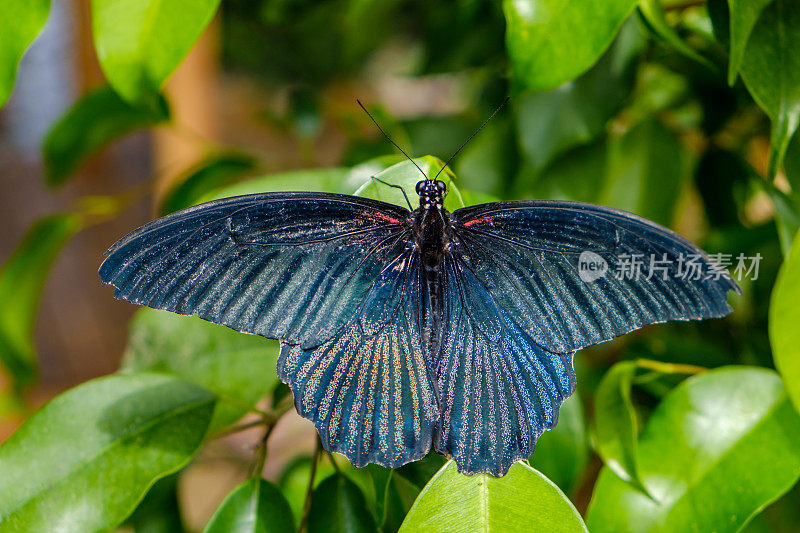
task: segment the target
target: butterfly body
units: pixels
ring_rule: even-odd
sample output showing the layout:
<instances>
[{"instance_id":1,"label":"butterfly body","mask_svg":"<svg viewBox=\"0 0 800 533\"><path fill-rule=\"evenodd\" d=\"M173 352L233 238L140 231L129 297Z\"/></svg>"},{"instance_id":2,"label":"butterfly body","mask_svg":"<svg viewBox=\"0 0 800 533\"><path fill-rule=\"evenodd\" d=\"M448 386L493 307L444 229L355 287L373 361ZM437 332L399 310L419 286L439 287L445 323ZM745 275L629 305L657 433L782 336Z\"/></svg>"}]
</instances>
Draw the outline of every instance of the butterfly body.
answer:
<instances>
[{"instance_id":1,"label":"butterfly body","mask_svg":"<svg viewBox=\"0 0 800 533\"><path fill-rule=\"evenodd\" d=\"M268 193L218 200L163 217L131 233L111 247L99 272L103 281L116 286L115 297L200 318L281 341L277 375L292 387L298 413L314 422L326 449L345 454L356 467L375 462L391 468L422 457L432 448L455 459L461 472L503 475L515 461L529 457L540 434L556 424L559 407L575 388L572 358L577 350L654 322L720 317L730 312L726 292L739 289L726 274L703 280L663 279L648 271L643 279L616 279L610 275L587 282L578 277L579 257L588 250L613 270L626 254L652 254L675 260L684 253L696 253L705 266L711 260L695 246L670 231L631 214L604 207L568 202L497 202L448 211L443 206L447 188L442 181L425 180L418 183L419 207L412 211L392 204L346 195L319 193Z\"/></svg>"}]
</instances>

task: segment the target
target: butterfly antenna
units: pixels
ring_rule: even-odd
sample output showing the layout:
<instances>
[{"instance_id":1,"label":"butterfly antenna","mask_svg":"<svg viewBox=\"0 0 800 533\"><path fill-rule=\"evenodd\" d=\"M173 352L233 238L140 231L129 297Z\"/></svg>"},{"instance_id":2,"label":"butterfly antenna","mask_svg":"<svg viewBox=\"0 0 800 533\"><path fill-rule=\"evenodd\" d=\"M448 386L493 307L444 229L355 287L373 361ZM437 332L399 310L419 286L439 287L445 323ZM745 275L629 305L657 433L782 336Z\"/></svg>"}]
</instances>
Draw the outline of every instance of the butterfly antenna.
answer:
<instances>
[{"instance_id":1,"label":"butterfly antenna","mask_svg":"<svg viewBox=\"0 0 800 533\"><path fill-rule=\"evenodd\" d=\"M481 125L450 157L447 161L437 173L433 179L435 180L438 176L449 164L460 151L483 129L488 123L506 104L510 100L510 96L507 96L505 99L485 121Z\"/></svg>"},{"instance_id":2,"label":"butterfly antenna","mask_svg":"<svg viewBox=\"0 0 800 533\"><path fill-rule=\"evenodd\" d=\"M422 174L426 179L429 179L427 175L407 153L396 143L390 138L388 134L384 131L376 120L359 100L360 99L356 99L357 103L373 122L381 133L386 137L389 142L397 148L401 153L407 157Z\"/></svg>"}]
</instances>

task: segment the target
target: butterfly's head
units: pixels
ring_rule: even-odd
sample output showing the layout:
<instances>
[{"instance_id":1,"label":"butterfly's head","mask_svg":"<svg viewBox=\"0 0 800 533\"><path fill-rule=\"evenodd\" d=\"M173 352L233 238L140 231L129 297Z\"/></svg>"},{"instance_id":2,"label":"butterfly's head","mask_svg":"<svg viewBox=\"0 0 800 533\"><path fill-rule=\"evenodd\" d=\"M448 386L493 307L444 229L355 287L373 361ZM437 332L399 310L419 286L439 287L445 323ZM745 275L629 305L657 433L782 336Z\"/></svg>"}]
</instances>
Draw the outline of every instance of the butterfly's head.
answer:
<instances>
[{"instance_id":1,"label":"butterfly's head","mask_svg":"<svg viewBox=\"0 0 800 533\"><path fill-rule=\"evenodd\" d=\"M444 199L447 194L447 188L444 182L440 180L422 180L416 184L416 192L420 197L420 207L425 208L437 207L441 209Z\"/></svg>"}]
</instances>

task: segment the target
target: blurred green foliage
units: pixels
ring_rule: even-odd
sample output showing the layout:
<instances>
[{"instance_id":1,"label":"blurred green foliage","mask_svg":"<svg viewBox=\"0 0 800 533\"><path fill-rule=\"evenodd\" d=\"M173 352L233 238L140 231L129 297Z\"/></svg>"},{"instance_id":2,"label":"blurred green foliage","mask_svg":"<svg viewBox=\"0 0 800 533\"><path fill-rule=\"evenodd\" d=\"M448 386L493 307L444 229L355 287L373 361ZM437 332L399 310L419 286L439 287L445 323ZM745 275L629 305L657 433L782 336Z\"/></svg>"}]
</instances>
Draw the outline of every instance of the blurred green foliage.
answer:
<instances>
[{"instance_id":1,"label":"blurred green foliage","mask_svg":"<svg viewBox=\"0 0 800 533\"><path fill-rule=\"evenodd\" d=\"M182 528L175 473L207 442L241 428L236 421L249 411L266 434L254 453L253 476L227 496L206 530L269 531L303 527L309 531L521 530L584 531L583 515L592 531L795 531L799 526L797 481L800 476L800 355L796 293L800 282L800 135L800 5L794 0L613 0L602 5L590 0L444 0L227 0L220 5L223 64L230 74L255 79L268 93L286 95L284 107L259 114L262 125L306 147L325 135L323 124L334 124L345 140L338 166L262 174L268 163L238 146L208 145L202 158L178 175L155 209L164 214L210 198L272 190L310 190L356 193L404 205L403 194L369 179L373 175L411 191L419 173L381 137L358 107L337 101L343 90L375 94L382 84L403 86L422 100L398 113L392 98L370 104L375 116L426 172L436 171L508 94L512 102L457 156L443 175L450 185L448 209L498 199L550 198L600 203L629 210L682 232L711 253L729 253L735 270L738 256L761 257L758 275L740 278L743 294L730 300L736 311L724 320L660 325L581 352L576 359L579 392L563 406L558 427L542 436L530 463L515 465L506 477L464 476L437 454L392 471L373 465L360 471L319 451L288 464L274 485L260 477L271 429L291 404L285 387L275 388L276 345L198 320L144 309L135 317L120 374L87 383L61 395L27 421L0 450L0 529L30 531L46 516L67 531L108 530L125 521L137 530ZM179 129L160 90L216 12L218 2L93 0L94 43L109 85L81 97L44 139L45 181L53 187L66 182L92 153L130 131L160 124ZM68 238L88 224L106 220L126 205L121 196L86 200L81 211L38 221L0 271L0 360L12 386L0 394L0 411L20 409L37 370L33 334L37 304L49 267ZM10 93L19 57L45 22L48 2L11 2L0 15L0 104ZM449 95L438 108L424 101L430 92Z\"/></svg>"}]
</instances>

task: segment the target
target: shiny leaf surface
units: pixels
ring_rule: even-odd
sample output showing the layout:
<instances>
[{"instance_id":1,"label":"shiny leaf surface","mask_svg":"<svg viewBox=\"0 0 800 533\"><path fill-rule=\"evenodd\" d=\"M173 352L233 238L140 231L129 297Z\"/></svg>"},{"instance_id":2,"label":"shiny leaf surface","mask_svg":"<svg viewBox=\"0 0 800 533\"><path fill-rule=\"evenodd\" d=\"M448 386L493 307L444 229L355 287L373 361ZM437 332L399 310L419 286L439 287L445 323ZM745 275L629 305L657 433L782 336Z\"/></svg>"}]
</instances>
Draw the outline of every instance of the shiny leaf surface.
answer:
<instances>
[{"instance_id":1,"label":"shiny leaf surface","mask_svg":"<svg viewBox=\"0 0 800 533\"><path fill-rule=\"evenodd\" d=\"M496 478L487 474L468 476L458 473L454 461L449 461L430 481L420 494L401 527L400 532L435 531L443 533L481 531L525 532L536 531L561 532L585 532L586 528L580 516L572 504L554 484L540 473L524 463L516 463L503 478Z\"/></svg>"},{"instance_id":2,"label":"shiny leaf surface","mask_svg":"<svg viewBox=\"0 0 800 533\"><path fill-rule=\"evenodd\" d=\"M559 0L503 0L503 8L507 22L506 45L513 69L514 82L521 88L532 90L545 90L554 88L568 80L574 79L592 66L610 44L622 23L637 3L633 0L609 0L599 3L588 0L577 0L566 2Z\"/></svg>"},{"instance_id":3,"label":"shiny leaf surface","mask_svg":"<svg viewBox=\"0 0 800 533\"><path fill-rule=\"evenodd\" d=\"M186 56L216 12L220 0L91 0L92 26L95 47L101 67L110 84L124 100L138 107L153 109L158 106L158 93L163 83Z\"/></svg>"},{"instance_id":4,"label":"shiny leaf surface","mask_svg":"<svg viewBox=\"0 0 800 533\"><path fill-rule=\"evenodd\" d=\"M789 254L785 259L772 293L769 312L769 332L775 365L782 377L788 394L796 408L800 413L800 330L797 326L800 322L800 308L797 304L800 300L800 231L795 236Z\"/></svg>"},{"instance_id":5,"label":"shiny leaf surface","mask_svg":"<svg viewBox=\"0 0 800 533\"><path fill-rule=\"evenodd\" d=\"M730 43L728 78L729 85L734 85L743 59L750 34L762 11L773 0L728 0L730 27L729 26Z\"/></svg>"},{"instance_id":6,"label":"shiny leaf surface","mask_svg":"<svg viewBox=\"0 0 800 533\"><path fill-rule=\"evenodd\" d=\"M619 478L608 467L604 468L596 485L587 518L587 524L592 532L703 531L733 532L746 524L751 517L792 487L800 475L800 416L793 408L776 373L760 367L722 367L685 380L660 403L641 435L639 443L639 474L652 499Z\"/></svg>"},{"instance_id":7,"label":"shiny leaf surface","mask_svg":"<svg viewBox=\"0 0 800 533\"><path fill-rule=\"evenodd\" d=\"M630 482L638 488L642 487L637 467L638 430L636 415L631 399L632 380L636 372L636 364L631 361L624 361L616 364L606 373L597 390L595 398L595 417L597 449L605 464L621 478Z\"/></svg>"},{"instance_id":8,"label":"shiny leaf surface","mask_svg":"<svg viewBox=\"0 0 800 533\"><path fill-rule=\"evenodd\" d=\"M5 0L0 11L0 109L6 103L12 91L19 63L25 51L44 26L50 10L50 0Z\"/></svg>"},{"instance_id":9,"label":"shiny leaf surface","mask_svg":"<svg viewBox=\"0 0 800 533\"><path fill-rule=\"evenodd\" d=\"M217 401L212 394L196 386L174 378L150 374L132 376L113 376L96 379L58 396L27 421L0 448L0 531L45 531L82 532L112 529L128 516L155 480L180 468L194 456L206 433Z\"/></svg>"},{"instance_id":10,"label":"shiny leaf surface","mask_svg":"<svg viewBox=\"0 0 800 533\"><path fill-rule=\"evenodd\" d=\"M789 142L800 122L800 55L796 53L800 46L800 4L792 0L774 0L762 12L751 33L741 66L741 74L748 89L756 102L771 119L772 126L768 173L771 178L779 171Z\"/></svg>"},{"instance_id":11,"label":"shiny leaf surface","mask_svg":"<svg viewBox=\"0 0 800 533\"><path fill-rule=\"evenodd\" d=\"M224 326L205 321L195 316L184 316L152 309L142 309L135 316L130 326L129 342L122 361L121 371L126 372L154 371L173 375L211 391L220 398L212 424L212 429L218 429L237 420L265 396L277 379L275 366L278 352L278 342L258 336L242 334Z\"/></svg>"},{"instance_id":12,"label":"shiny leaf surface","mask_svg":"<svg viewBox=\"0 0 800 533\"><path fill-rule=\"evenodd\" d=\"M373 516L368 508L363 494L356 484L340 473L336 473L324 480L313 492L307 527L308 533L345 532L349 533L372 532L377 531Z\"/></svg>"},{"instance_id":13,"label":"shiny leaf surface","mask_svg":"<svg viewBox=\"0 0 800 533\"><path fill-rule=\"evenodd\" d=\"M262 478L248 480L237 487L228 495L214 514L205 528L203 533L283 533L290 532L295 530L292 513L288 503L283 495L275 485Z\"/></svg>"}]
</instances>

